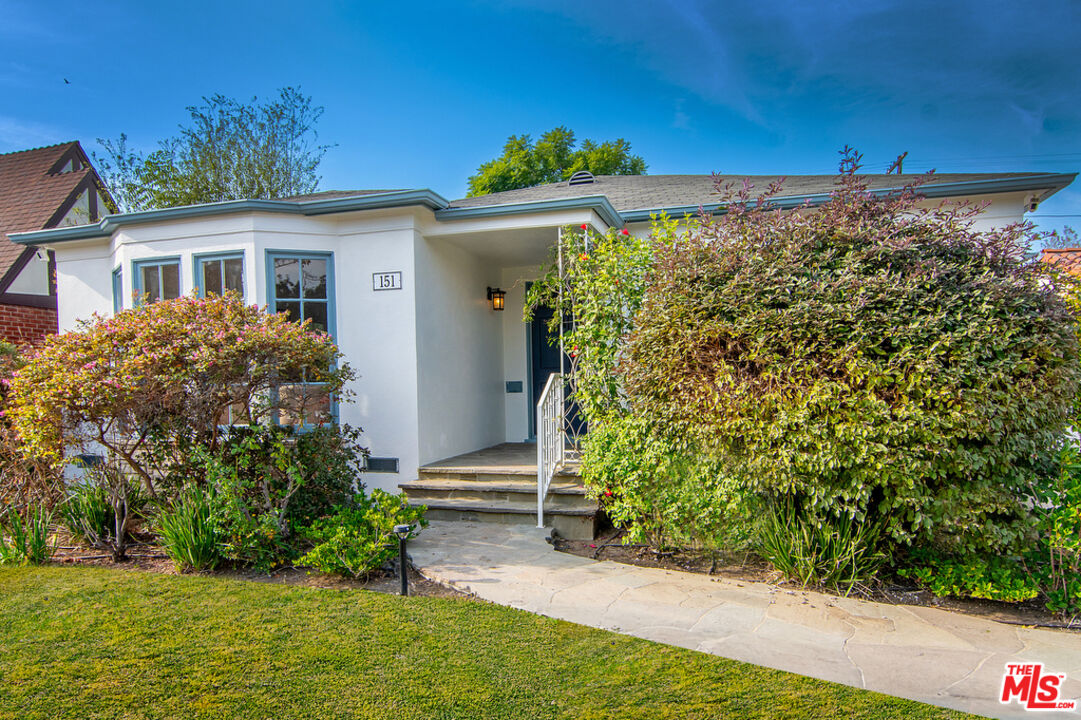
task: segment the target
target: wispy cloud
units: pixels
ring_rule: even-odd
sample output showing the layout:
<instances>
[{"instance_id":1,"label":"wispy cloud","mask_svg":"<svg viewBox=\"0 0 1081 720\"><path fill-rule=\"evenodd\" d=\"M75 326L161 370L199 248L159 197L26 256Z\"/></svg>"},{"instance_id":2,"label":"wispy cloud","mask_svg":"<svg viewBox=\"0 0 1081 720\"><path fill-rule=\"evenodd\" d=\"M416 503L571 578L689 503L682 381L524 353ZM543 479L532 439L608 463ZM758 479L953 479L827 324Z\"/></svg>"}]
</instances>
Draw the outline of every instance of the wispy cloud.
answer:
<instances>
[{"instance_id":1,"label":"wispy cloud","mask_svg":"<svg viewBox=\"0 0 1081 720\"><path fill-rule=\"evenodd\" d=\"M690 118L688 114L685 110L685 99L681 98L676 100L671 126L676 129L685 130L690 129Z\"/></svg>"},{"instance_id":2,"label":"wispy cloud","mask_svg":"<svg viewBox=\"0 0 1081 720\"><path fill-rule=\"evenodd\" d=\"M668 0L664 3L625 3L620 0L598 0L588 3L548 0L565 15L624 47L632 47L642 64L672 85L712 105L727 108L749 122L771 131L861 119L872 125L884 121L895 132L906 123L970 134L974 143L1014 133L1020 144L1063 127L1081 128L1081 76L1074 61L1077 37L1081 37L1081 2L1054 0L1033 5L1000 0L835 0L824 4L779 0L727 0L724 4L699 0Z\"/></svg>"},{"instance_id":3,"label":"wispy cloud","mask_svg":"<svg viewBox=\"0 0 1081 720\"><path fill-rule=\"evenodd\" d=\"M0 115L0 152L8 152L21 150L58 143L71 138L69 134L55 127L20 119L15 117Z\"/></svg>"}]
</instances>

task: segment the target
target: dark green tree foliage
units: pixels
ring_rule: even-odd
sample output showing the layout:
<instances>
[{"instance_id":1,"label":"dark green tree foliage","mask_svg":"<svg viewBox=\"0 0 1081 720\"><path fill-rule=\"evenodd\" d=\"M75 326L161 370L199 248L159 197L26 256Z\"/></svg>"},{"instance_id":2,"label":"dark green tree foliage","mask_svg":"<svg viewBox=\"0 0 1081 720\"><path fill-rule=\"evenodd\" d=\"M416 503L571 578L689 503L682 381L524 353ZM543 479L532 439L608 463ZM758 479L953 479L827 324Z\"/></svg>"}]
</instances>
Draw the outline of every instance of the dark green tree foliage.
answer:
<instances>
[{"instance_id":1,"label":"dark green tree foliage","mask_svg":"<svg viewBox=\"0 0 1081 720\"><path fill-rule=\"evenodd\" d=\"M190 124L180 126L178 135L158 142L160 148L146 156L131 150L123 133L117 141L98 139L106 154L93 157L117 201L118 210L125 212L232 200L277 198L313 192L319 181L316 169L329 146L318 144L315 126L324 111L296 88L282 88L276 99L261 103L254 96L248 104L218 94L186 108L191 116Z\"/></svg>"},{"instance_id":2,"label":"dark green tree foliage","mask_svg":"<svg viewBox=\"0 0 1081 720\"><path fill-rule=\"evenodd\" d=\"M642 157L630 154L631 145L622 138L597 144L591 140L584 140L577 149L574 132L561 125L543 134L535 144L529 135L511 135L505 144L502 156L482 164L475 175L468 179L469 188L468 196L475 196L567 180L575 172L586 170L596 175L643 175L647 167Z\"/></svg>"},{"instance_id":3,"label":"dark green tree foliage","mask_svg":"<svg viewBox=\"0 0 1081 720\"><path fill-rule=\"evenodd\" d=\"M1057 280L1024 252L1029 238L1023 226L978 233L968 224L975 210L943 207L922 211L915 187L886 199L870 199L856 172L860 156L849 151L843 162L841 182L833 200L815 212L770 211L768 197L757 205L746 188L732 195L727 215L695 223L680 243L659 245L651 278L622 369L631 409L686 454L703 453L719 461L746 491L774 504L793 502L808 519L835 517L883 524L888 537L901 544L925 543L953 552L996 551L1014 547L1032 532L1034 521L1026 501L1053 465L1079 384L1078 345L1071 314L1061 298Z\"/></svg>"}]
</instances>

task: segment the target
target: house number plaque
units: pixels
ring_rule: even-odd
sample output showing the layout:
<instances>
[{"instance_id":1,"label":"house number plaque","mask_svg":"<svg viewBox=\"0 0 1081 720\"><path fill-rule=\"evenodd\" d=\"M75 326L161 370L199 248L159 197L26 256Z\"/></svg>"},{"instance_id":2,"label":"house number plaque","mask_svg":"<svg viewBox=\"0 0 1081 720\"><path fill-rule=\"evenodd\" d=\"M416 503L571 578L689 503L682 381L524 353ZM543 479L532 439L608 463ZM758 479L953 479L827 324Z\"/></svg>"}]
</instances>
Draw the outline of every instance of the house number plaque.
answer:
<instances>
[{"instance_id":1,"label":"house number plaque","mask_svg":"<svg viewBox=\"0 0 1081 720\"><path fill-rule=\"evenodd\" d=\"M402 271L394 271L388 272L373 273L373 291L398 290L402 289Z\"/></svg>"}]
</instances>

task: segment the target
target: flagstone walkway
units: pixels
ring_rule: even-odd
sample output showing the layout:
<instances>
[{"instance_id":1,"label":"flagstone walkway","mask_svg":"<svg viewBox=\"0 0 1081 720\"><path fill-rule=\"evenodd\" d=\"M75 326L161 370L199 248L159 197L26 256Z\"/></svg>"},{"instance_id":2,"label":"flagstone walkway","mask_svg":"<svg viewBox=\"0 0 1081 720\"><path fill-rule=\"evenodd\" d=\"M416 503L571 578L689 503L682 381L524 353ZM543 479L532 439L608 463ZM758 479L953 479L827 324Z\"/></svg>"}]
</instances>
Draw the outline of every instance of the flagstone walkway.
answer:
<instances>
[{"instance_id":1,"label":"flagstone walkway","mask_svg":"<svg viewBox=\"0 0 1081 720\"><path fill-rule=\"evenodd\" d=\"M1067 674L1061 699L1077 699L1081 709L1081 633L1014 626L933 608L890 605L811 592L791 591L764 583L740 582L694 574L591 560L555 551L545 540L545 531L523 526L436 521L409 545L412 562L429 578L476 594L482 599L539 614L783 670L992 717L1013 718L1032 716L1018 704L1002 705L998 701L1006 663L1042 661L1046 671ZM1050 713L1049 717L1081 717L1080 712Z\"/></svg>"}]
</instances>

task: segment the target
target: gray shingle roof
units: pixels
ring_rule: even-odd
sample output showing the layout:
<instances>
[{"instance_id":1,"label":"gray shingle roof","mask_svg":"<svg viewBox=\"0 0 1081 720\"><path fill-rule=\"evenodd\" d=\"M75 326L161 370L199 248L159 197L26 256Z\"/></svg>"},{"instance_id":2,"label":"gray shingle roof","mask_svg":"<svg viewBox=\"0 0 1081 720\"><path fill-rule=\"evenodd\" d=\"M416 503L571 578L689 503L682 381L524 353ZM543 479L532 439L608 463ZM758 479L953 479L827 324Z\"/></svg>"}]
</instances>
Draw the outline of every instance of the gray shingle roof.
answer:
<instances>
[{"instance_id":1,"label":"gray shingle roof","mask_svg":"<svg viewBox=\"0 0 1081 720\"><path fill-rule=\"evenodd\" d=\"M721 201L716 189L716 180L738 186L746 179L755 187L751 194L763 192L772 182L784 179L781 197L827 194L836 189L838 174L777 176L773 175L675 175L597 176L593 183L571 186L567 181L451 201L450 208L465 208L601 195L605 195L618 212L714 204ZM1038 176L1045 173L969 173L965 174L936 174L926 183L925 187L940 184ZM921 176L912 174L904 175L873 174L862 176L872 190L901 187Z\"/></svg>"},{"instance_id":2,"label":"gray shingle roof","mask_svg":"<svg viewBox=\"0 0 1081 720\"><path fill-rule=\"evenodd\" d=\"M335 190L323 191L306 194L278 198L283 201L292 202L304 202L318 200L328 200L346 197L353 197L393 192L398 192L401 190L377 189L369 189L365 190Z\"/></svg>"}]
</instances>

